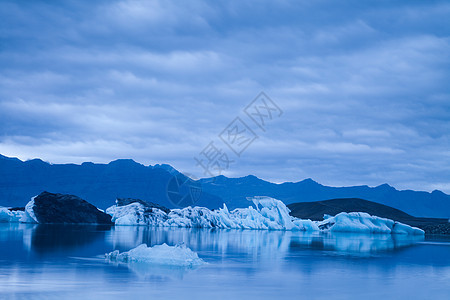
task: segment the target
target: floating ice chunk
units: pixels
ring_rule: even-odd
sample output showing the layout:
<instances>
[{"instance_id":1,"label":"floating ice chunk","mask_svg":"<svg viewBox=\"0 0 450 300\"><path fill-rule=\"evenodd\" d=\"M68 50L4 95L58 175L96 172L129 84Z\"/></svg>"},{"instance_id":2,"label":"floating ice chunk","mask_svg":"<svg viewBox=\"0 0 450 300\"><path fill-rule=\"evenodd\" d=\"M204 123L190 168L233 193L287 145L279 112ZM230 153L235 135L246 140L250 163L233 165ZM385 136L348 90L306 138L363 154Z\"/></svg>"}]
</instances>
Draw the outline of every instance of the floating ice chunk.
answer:
<instances>
[{"instance_id":1,"label":"floating ice chunk","mask_svg":"<svg viewBox=\"0 0 450 300\"><path fill-rule=\"evenodd\" d=\"M6 208L2 207L0 207L0 222L10 222L11 220L12 215L10 211Z\"/></svg>"},{"instance_id":2,"label":"floating ice chunk","mask_svg":"<svg viewBox=\"0 0 450 300\"><path fill-rule=\"evenodd\" d=\"M13 216L11 211L9 211L9 209L2 207L0 207L0 222L11 222L11 220Z\"/></svg>"},{"instance_id":3,"label":"floating ice chunk","mask_svg":"<svg viewBox=\"0 0 450 300\"><path fill-rule=\"evenodd\" d=\"M108 260L127 263L131 263L135 262L174 266L189 267L198 266L206 264L201 258L199 258L197 253L183 245L169 246L165 243L161 245L156 245L152 247L148 247L146 244L142 244L127 252L120 253L118 250L105 254L105 256Z\"/></svg>"},{"instance_id":4,"label":"floating ice chunk","mask_svg":"<svg viewBox=\"0 0 450 300\"><path fill-rule=\"evenodd\" d=\"M8 208L4 207L0 207L0 223L9 222L19 222L22 217L24 213L23 211L15 210L9 210Z\"/></svg>"},{"instance_id":5,"label":"floating ice chunk","mask_svg":"<svg viewBox=\"0 0 450 300\"><path fill-rule=\"evenodd\" d=\"M24 215L24 211L17 210L15 211L11 211L12 215L13 215L11 221L9 222L20 222L20 221Z\"/></svg>"},{"instance_id":6,"label":"floating ice chunk","mask_svg":"<svg viewBox=\"0 0 450 300\"><path fill-rule=\"evenodd\" d=\"M230 212L224 203L224 208L213 211L203 207L188 207L181 209L172 209L168 215L160 210L154 208L150 211L138 202L123 206L112 206L105 211L112 216L112 220L117 225L144 225L169 227L208 228L241 229L260 229L283 230L319 230L311 221L299 221L289 215L290 211L282 201L268 197L255 197L251 199L256 207L243 208L239 208Z\"/></svg>"},{"instance_id":7,"label":"floating ice chunk","mask_svg":"<svg viewBox=\"0 0 450 300\"><path fill-rule=\"evenodd\" d=\"M163 225L174 227L188 227L205 228L209 228L216 227L217 221L216 214L212 211L206 208L200 207L189 207L191 206L181 209L173 209L168 215L168 221Z\"/></svg>"},{"instance_id":8,"label":"floating ice chunk","mask_svg":"<svg viewBox=\"0 0 450 300\"><path fill-rule=\"evenodd\" d=\"M312 221L308 219L309 220L306 220L295 218L293 222L293 223L295 226L294 228L301 231L318 231L320 230L317 224L317 222Z\"/></svg>"},{"instance_id":9,"label":"floating ice chunk","mask_svg":"<svg viewBox=\"0 0 450 300\"><path fill-rule=\"evenodd\" d=\"M140 203L136 202L123 206L112 206L107 209L106 213L112 216L112 221L117 225L124 225L163 226L163 222L168 218L167 214L161 210L157 208L152 208L146 207Z\"/></svg>"},{"instance_id":10,"label":"floating ice chunk","mask_svg":"<svg viewBox=\"0 0 450 300\"><path fill-rule=\"evenodd\" d=\"M268 197L263 197L259 196L259 197L246 198L249 200L251 200L262 217L260 221L265 222L269 229L282 229L291 230L296 226L293 223L293 218L289 215L290 211L287 207L282 201ZM253 215L258 218L260 216Z\"/></svg>"},{"instance_id":11,"label":"floating ice chunk","mask_svg":"<svg viewBox=\"0 0 450 300\"><path fill-rule=\"evenodd\" d=\"M35 205L34 201L35 197L32 197L25 207L25 210L21 218L20 217L20 222L25 223L39 223L35 215L34 210L34 205Z\"/></svg>"},{"instance_id":12,"label":"floating ice chunk","mask_svg":"<svg viewBox=\"0 0 450 300\"><path fill-rule=\"evenodd\" d=\"M420 229L388 219L370 215L362 212L352 212L348 213L342 212L333 217L327 217L324 221L316 222L320 230L328 230L334 232L349 232L372 233L389 233L412 234L424 234L424 231Z\"/></svg>"},{"instance_id":13,"label":"floating ice chunk","mask_svg":"<svg viewBox=\"0 0 450 300\"><path fill-rule=\"evenodd\" d=\"M392 229L392 233L399 234L405 234L420 235L424 235L424 231L422 229L410 226L399 222L395 222Z\"/></svg>"},{"instance_id":14,"label":"floating ice chunk","mask_svg":"<svg viewBox=\"0 0 450 300\"><path fill-rule=\"evenodd\" d=\"M120 207L115 206L109 207L106 211L106 213L112 216L112 221L117 225L150 225L146 223L148 222L144 222L144 209L145 209L143 205L138 203L132 203L128 205Z\"/></svg>"}]
</instances>

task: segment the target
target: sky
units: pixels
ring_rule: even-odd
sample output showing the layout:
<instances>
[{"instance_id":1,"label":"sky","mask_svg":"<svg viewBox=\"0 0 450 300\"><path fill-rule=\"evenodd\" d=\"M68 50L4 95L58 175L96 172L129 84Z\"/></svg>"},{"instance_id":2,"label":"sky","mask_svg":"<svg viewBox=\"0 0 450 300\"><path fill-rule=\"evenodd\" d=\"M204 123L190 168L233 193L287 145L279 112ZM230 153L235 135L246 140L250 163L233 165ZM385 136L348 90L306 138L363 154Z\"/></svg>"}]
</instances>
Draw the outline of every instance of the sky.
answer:
<instances>
[{"instance_id":1,"label":"sky","mask_svg":"<svg viewBox=\"0 0 450 300\"><path fill-rule=\"evenodd\" d=\"M450 17L450 3L446 1L66 1L0 1L0 154L25 160L35 158L54 163L108 162L120 158L130 158L145 165L167 163L195 178L223 174L234 178L251 174L272 182L296 181L311 178L325 185L337 186L389 184L397 188L431 191L438 189L450 194Z\"/></svg>"}]
</instances>

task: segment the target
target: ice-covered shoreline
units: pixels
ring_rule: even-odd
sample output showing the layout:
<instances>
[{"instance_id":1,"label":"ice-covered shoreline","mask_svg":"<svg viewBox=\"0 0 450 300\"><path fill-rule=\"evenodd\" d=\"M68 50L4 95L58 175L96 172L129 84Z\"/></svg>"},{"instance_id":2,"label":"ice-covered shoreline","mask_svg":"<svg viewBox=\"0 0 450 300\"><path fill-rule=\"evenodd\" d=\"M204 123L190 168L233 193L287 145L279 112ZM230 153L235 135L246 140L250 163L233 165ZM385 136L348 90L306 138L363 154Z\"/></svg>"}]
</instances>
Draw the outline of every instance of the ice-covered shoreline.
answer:
<instances>
[{"instance_id":1,"label":"ice-covered shoreline","mask_svg":"<svg viewBox=\"0 0 450 300\"><path fill-rule=\"evenodd\" d=\"M424 230L388 219L370 215L366 213L356 212L347 213L343 212L333 217L329 217L322 221L303 220L289 215L290 210L282 201L268 197L259 196L250 198L254 205L247 208L238 208L230 212L226 206L214 211L201 207L188 207L181 209L172 209L168 214L157 208L149 208L137 202L122 206L115 205L107 209L106 213L110 214L115 225L176 227L199 228L246 229L283 230L322 231L398 234L424 235Z\"/></svg>"}]
</instances>

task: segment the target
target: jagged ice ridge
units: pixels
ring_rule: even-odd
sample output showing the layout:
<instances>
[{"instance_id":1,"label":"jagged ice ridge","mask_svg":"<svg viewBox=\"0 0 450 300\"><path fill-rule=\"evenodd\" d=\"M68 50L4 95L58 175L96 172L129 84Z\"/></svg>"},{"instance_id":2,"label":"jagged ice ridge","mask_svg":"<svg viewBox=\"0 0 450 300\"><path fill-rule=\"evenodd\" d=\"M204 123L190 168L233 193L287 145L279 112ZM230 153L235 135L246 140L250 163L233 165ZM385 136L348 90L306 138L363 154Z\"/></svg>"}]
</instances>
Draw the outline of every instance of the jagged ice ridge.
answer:
<instances>
[{"instance_id":1,"label":"jagged ice ridge","mask_svg":"<svg viewBox=\"0 0 450 300\"><path fill-rule=\"evenodd\" d=\"M188 207L181 209L172 209L168 214L156 208L148 208L139 203L133 203L123 206L116 205L108 208L105 213L110 214L115 225L138 225L149 226L203 228L244 229L294 230L313 231L354 232L369 233L424 234L423 230L398 222L389 219L372 216L366 213L356 212L347 213L343 212L333 217L328 216L322 221L303 220L289 215L290 211L282 201L268 197L257 196L250 198L254 205L247 208L238 208L230 212L224 203L223 208L214 211L201 207Z\"/></svg>"}]
</instances>

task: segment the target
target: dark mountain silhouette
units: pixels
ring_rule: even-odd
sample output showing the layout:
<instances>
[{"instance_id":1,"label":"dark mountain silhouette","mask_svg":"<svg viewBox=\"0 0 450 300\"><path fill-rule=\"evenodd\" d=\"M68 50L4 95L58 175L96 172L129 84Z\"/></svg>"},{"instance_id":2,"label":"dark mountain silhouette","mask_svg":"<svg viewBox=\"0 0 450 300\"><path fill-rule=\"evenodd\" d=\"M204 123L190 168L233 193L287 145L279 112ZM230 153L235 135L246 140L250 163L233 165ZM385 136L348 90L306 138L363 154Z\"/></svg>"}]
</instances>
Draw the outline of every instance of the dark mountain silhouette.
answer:
<instances>
[{"instance_id":1,"label":"dark mountain silhouette","mask_svg":"<svg viewBox=\"0 0 450 300\"><path fill-rule=\"evenodd\" d=\"M155 203L171 208L177 207L168 196L168 186L174 177L171 171L172 167L165 165L145 166L132 160L118 160L105 164L84 163L80 165L72 164L49 164L39 159L35 159L23 162L16 158L10 158L0 155L0 206L23 206L33 197L44 191L49 191L53 193L72 194L86 200L96 206L103 209L115 204L116 198L136 198ZM204 192L194 201L198 204L210 208L216 208L223 204L220 198ZM189 181L189 179L176 171L177 178L182 177ZM171 192L178 187L171 185Z\"/></svg>"},{"instance_id":2,"label":"dark mountain silhouette","mask_svg":"<svg viewBox=\"0 0 450 300\"><path fill-rule=\"evenodd\" d=\"M289 204L288 207L291 211L291 215L304 219L319 220L323 220L324 214L332 215L333 216L341 212L365 212L372 215L395 220L404 219L413 219L414 217L400 210L378 203L357 198L342 198L338 199L334 199L321 201L295 203Z\"/></svg>"},{"instance_id":3,"label":"dark mountain silhouette","mask_svg":"<svg viewBox=\"0 0 450 300\"><path fill-rule=\"evenodd\" d=\"M450 196L440 191L427 192L407 190L400 191L389 185L385 184L375 187L362 186L342 187L329 187L320 184L311 179L306 179L299 182L289 182L278 184L270 183L251 175L240 178L228 178L224 176L220 176L201 180L204 191L212 194L219 195L230 208L250 206L250 202L246 201L245 197L256 195L260 195L269 196L281 200L287 204L299 202L305 202L318 201L339 198L360 198L394 207L412 215L424 217L439 217L446 218L450 217Z\"/></svg>"},{"instance_id":4,"label":"dark mountain silhouette","mask_svg":"<svg viewBox=\"0 0 450 300\"><path fill-rule=\"evenodd\" d=\"M77 195L100 208L105 208L115 204L115 198L134 198L159 204L169 208L180 206L194 205L217 208L225 202L229 208L246 207L252 204L245 197L257 195L268 196L282 200L287 204L325 200L337 198L360 198L394 207L414 216L450 218L450 196L440 191L420 192L410 190L400 191L386 184L375 187L362 186L344 187L327 187L309 179L298 182L289 182L278 184L265 181L251 175L239 178L229 178L221 176L192 181L169 165L144 166L132 160L118 160L105 164L84 163L80 165L72 164L50 164L38 159L23 162L16 158L10 158L0 155L0 206L23 207L31 197L37 195L46 190L57 193ZM181 197L189 192L190 185L180 186L185 180L197 189L201 189L201 193L193 192L193 199ZM181 195L176 194L179 188Z\"/></svg>"}]
</instances>

